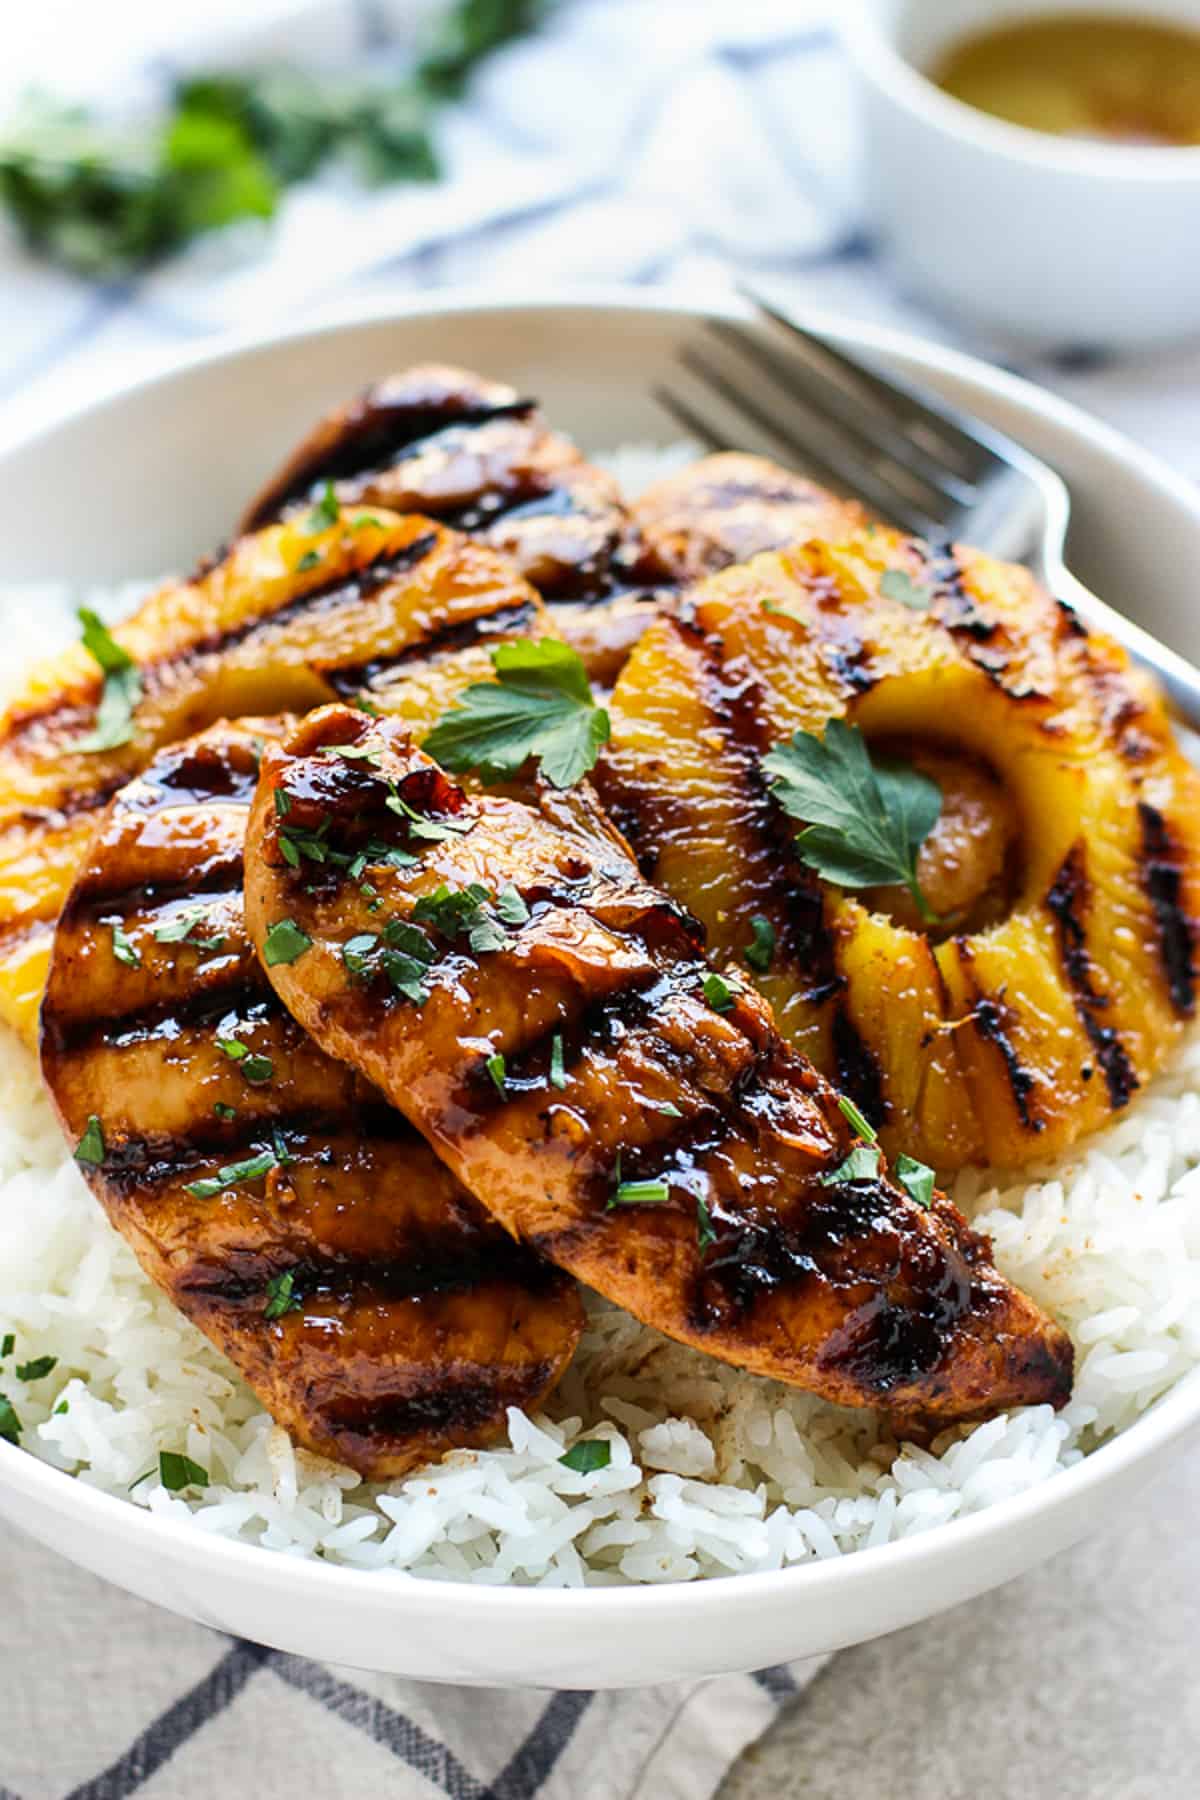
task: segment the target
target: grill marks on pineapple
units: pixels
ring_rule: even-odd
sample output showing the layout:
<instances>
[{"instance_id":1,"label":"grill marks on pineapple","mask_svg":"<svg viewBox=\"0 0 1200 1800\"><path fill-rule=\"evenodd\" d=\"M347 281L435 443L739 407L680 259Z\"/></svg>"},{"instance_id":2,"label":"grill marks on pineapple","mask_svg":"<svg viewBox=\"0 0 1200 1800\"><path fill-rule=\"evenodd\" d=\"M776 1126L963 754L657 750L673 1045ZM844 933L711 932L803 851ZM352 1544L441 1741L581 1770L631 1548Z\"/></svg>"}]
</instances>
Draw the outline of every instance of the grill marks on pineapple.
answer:
<instances>
[{"instance_id":1,"label":"grill marks on pineapple","mask_svg":"<svg viewBox=\"0 0 1200 1800\"><path fill-rule=\"evenodd\" d=\"M571 818L549 794L538 810L501 796L466 797L434 769L393 723L329 709L304 720L283 749L269 752L250 827L248 914L256 940L285 912L311 935L314 947L300 961L268 970L273 985L317 1040L385 1088L510 1231L649 1322L716 1355L845 1401L968 1417L1010 1396L1009 1361L1029 1362L1022 1337L1045 1334L1052 1346L1034 1383L1023 1371L1019 1393L1062 1401L1069 1386L1069 1346L986 1262L986 1247L940 1196L928 1211L914 1204L882 1173L866 1183L836 1178L853 1137L830 1088L778 1040L765 1007L748 989L713 1006L693 922L643 883L617 843ZM326 745L351 742L373 756L351 760L356 777L414 798L424 781L426 807L470 827L439 842L405 841L418 863L378 871L382 916L403 919L433 886L516 885L532 913L496 950L475 952L455 938L451 973L431 967L428 999L396 1009L375 984L350 977L341 947L362 930L378 929L342 871L316 901L277 852L276 792L289 795L289 821L316 787L328 805ZM562 1037L564 1086L552 1083L548 1035ZM481 1077L485 1057L504 1056L502 1091ZM634 1187L665 1182L666 1197Z\"/></svg>"},{"instance_id":2,"label":"grill marks on pineapple","mask_svg":"<svg viewBox=\"0 0 1200 1800\"><path fill-rule=\"evenodd\" d=\"M1196 925L1185 906L1183 896L1184 852L1174 838L1163 814L1143 800L1138 808L1142 839L1142 881L1157 920L1159 953L1171 1002L1179 1016L1189 1019L1194 1016L1196 976Z\"/></svg>"},{"instance_id":3,"label":"grill marks on pineapple","mask_svg":"<svg viewBox=\"0 0 1200 1800\"><path fill-rule=\"evenodd\" d=\"M1099 1016L1112 1003L1108 995L1097 990L1095 967L1088 949L1087 932L1089 885L1086 870L1086 845L1080 840L1068 852L1046 897L1046 905L1057 923L1060 954L1065 974L1074 991L1077 1010L1106 1081L1111 1104L1116 1111L1126 1105L1140 1084L1119 1033Z\"/></svg>"},{"instance_id":4,"label":"grill marks on pineapple","mask_svg":"<svg viewBox=\"0 0 1200 1800\"><path fill-rule=\"evenodd\" d=\"M197 842L238 879L246 810L256 783L259 741L278 727L269 720L256 729L226 725L166 753L114 803L65 911L45 1006L44 1069L72 1143L94 1112L103 1124L105 1158L87 1177L151 1275L235 1362L276 1418L307 1446L383 1478L458 1444L487 1441L503 1429L506 1406L539 1402L571 1354L583 1319L571 1282L513 1243L470 1199L403 1118L347 1069L328 1061L279 1003L245 937L239 878L222 917L228 973L206 983L201 952L153 940L153 923L174 911ZM232 1175L210 1196L187 1190L265 1152L275 1160L259 1177ZM145 947L140 967L114 960L110 926L115 916ZM269 1065L269 1074L222 1051L217 1040L236 1041Z\"/></svg>"}]
</instances>

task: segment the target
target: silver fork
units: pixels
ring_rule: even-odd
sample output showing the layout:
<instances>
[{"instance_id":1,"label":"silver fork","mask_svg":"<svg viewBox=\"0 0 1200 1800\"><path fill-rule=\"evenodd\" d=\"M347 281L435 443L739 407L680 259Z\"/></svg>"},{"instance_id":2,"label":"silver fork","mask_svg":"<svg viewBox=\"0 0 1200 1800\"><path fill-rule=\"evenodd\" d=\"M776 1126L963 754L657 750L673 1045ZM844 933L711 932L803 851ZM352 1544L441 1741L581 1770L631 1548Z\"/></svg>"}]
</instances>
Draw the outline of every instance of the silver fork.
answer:
<instances>
[{"instance_id":1,"label":"silver fork","mask_svg":"<svg viewBox=\"0 0 1200 1800\"><path fill-rule=\"evenodd\" d=\"M960 541L1029 566L1056 598L1070 605L1084 621L1112 635L1157 676L1181 721L1200 731L1200 669L1086 588L1066 567L1064 553L1070 510L1070 492L1058 474L1022 446L923 387L868 367L821 339L753 290L741 289L773 328L767 335L718 319L708 320L706 347L686 347L678 358L704 396L698 405L679 385L656 389L657 401L690 433L714 450L746 447L746 422L778 447L805 473L859 498L884 521L926 538ZM726 429L719 420L727 413L734 423Z\"/></svg>"}]
</instances>

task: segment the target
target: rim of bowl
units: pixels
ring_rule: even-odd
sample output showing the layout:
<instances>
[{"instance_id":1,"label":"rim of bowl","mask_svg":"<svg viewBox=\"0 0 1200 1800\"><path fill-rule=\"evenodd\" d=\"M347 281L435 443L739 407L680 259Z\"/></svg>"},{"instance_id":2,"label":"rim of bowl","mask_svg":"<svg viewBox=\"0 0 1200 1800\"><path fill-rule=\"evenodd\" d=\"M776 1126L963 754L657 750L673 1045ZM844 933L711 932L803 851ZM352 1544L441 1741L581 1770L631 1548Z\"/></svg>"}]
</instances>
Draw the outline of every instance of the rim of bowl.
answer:
<instances>
[{"instance_id":1,"label":"rim of bowl","mask_svg":"<svg viewBox=\"0 0 1200 1800\"><path fill-rule=\"evenodd\" d=\"M883 1570L910 1577L935 1564L951 1543L961 1554L986 1554L988 1546L1035 1517L1086 1511L1086 1496L1200 1428L1200 1365L1184 1375L1127 1428L1067 1469L975 1513L881 1546L782 1568L689 1582L585 1588L494 1587L467 1582L372 1580L379 1572L282 1555L249 1542L203 1533L193 1523L159 1517L123 1498L105 1492L7 1442L0 1441L0 1480L35 1500L75 1512L81 1525L177 1553L185 1561L208 1561L265 1586L310 1592L314 1603L338 1587L344 1597L369 1606L402 1607L419 1596L426 1603L488 1611L563 1615L652 1609L669 1621L744 1597L755 1605L777 1598L816 1601L842 1586L875 1581ZM117 379L44 415L33 406L0 437L0 455L35 442L76 420L204 366L249 357L282 343L294 344L399 320L457 315L602 310L748 319L753 308L722 289L700 299L666 289L645 295L624 288L592 286L548 299L518 291L484 300L460 290L351 303L283 331L265 326L183 352L156 354L131 378ZM1032 382L912 334L804 309L806 325L886 358L908 359L948 373L1044 417L1093 447L1130 464L1192 519L1200 546L1200 493L1167 465L1112 428Z\"/></svg>"},{"instance_id":2,"label":"rim of bowl","mask_svg":"<svg viewBox=\"0 0 1200 1800\"><path fill-rule=\"evenodd\" d=\"M838 27L850 55L860 71L899 104L931 126L979 148L1041 170L1052 169L1068 175L1141 185L1180 185L1200 182L1200 145L1149 146L1096 143L1048 134L987 114L939 88L933 80L901 54L881 20L877 0L848 0ZM1163 23L1180 23L1162 14Z\"/></svg>"}]
</instances>

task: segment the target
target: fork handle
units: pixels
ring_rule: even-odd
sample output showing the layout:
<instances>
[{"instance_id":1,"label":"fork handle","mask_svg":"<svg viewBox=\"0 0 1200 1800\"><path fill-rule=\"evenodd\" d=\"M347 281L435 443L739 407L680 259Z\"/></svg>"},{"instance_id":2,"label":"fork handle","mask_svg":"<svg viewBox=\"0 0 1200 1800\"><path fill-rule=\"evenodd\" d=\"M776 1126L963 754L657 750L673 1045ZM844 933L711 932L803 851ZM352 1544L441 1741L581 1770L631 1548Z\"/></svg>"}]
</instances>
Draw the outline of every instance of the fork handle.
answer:
<instances>
[{"instance_id":1,"label":"fork handle","mask_svg":"<svg viewBox=\"0 0 1200 1800\"><path fill-rule=\"evenodd\" d=\"M1123 645L1133 658L1153 673L1165 691L1169 704L1179 720L1193 731L1200 731L1200 669L1086 588L1058 558L1044 572L1046 583L1056 598L1071 607L1085 623L1103 631Z\"/></svg>"}]
</instances>

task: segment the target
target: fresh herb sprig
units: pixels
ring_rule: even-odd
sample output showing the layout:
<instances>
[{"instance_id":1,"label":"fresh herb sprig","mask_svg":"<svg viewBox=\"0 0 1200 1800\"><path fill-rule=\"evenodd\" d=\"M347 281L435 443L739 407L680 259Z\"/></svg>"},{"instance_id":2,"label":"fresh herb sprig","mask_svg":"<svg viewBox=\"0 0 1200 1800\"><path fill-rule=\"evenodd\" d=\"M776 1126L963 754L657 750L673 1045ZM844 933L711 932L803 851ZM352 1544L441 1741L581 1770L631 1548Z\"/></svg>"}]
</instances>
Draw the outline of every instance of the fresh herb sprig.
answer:
<instances>
[{"instance_id":1,"label":"fresh herb sprig","mask_svg":"<svg viewBox=\"0 0 1200 1800\"><path fill-rule=\"evenodd\" d=\"M348 158L368 182L429 181L441 173L431 130L438 107L460 96L473 72L492 51L538 28L554 0L454 0L441 14L406 75L388 82L357 82L285 69L193 75L176 86L164 116L133 124L109 122L86 109L31 98L0 139L0 201L31 248L89 277L119 275L175 250L200 234L242 219L270 219L286 187L311 176L332 156Z\"/></svg>"},{"instance_id":2,"label":"fresh herb sprig","mask_svg":"<svg viewBox=\"0 0 1200 1800\"><path fill-rule=\"evenodd\" d=\"M103 685L93 730L80 739L77 747L86 753L95 753L119 747L132 740L135 710L142 696L142 682L138 665L130 653L116 641L96 613L87 607L79 609L77 615L82 627L82 645L102 671Z\"/></svg>"},{"instance_id":3,"label":"fresh herb sprig","mask_svg":"<svg viewBox=\"0 0 1200 1800\"><path fill-rule=\"evenodd\" d=\"M514 774L531 758L536 758L547 781L560 790L574 786L594 767L600 748L610 737L609 714L593 700L583 662L576 651L555 639L501 643L491 654L497 680L467 687L458 706L446 714L423 743L427 752L452 773L476 770L490 781Z\"/></svg>"},{"instance_id":4,"label":"fresh herb sprig","mask_svg":"<svg viewBox=\"0 0 1200 1800\"><path fill-rule=\"evenodd\" d=\"M936 916L920 888L916 866L918 852L940 816L942 797L938 785L910 765L872 755L861 731L833 718L821 738L801 731L764 757L762 765L782 810L805 823L795 842L798 856L822 877L844 888L902 884L910 892L923 920L936 923Z\"/></svg>"}]
</instances>

